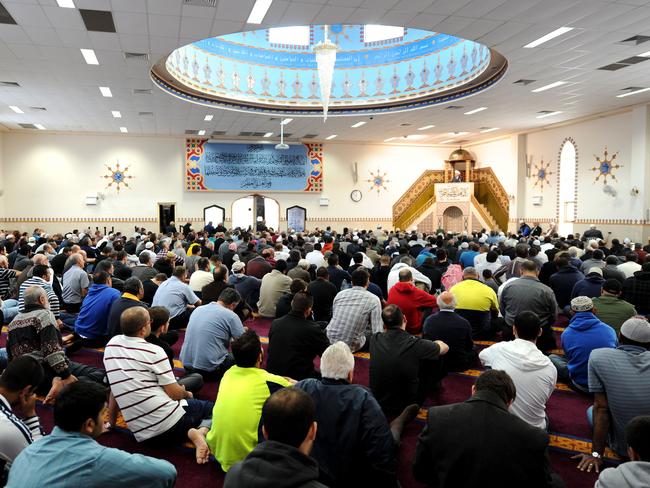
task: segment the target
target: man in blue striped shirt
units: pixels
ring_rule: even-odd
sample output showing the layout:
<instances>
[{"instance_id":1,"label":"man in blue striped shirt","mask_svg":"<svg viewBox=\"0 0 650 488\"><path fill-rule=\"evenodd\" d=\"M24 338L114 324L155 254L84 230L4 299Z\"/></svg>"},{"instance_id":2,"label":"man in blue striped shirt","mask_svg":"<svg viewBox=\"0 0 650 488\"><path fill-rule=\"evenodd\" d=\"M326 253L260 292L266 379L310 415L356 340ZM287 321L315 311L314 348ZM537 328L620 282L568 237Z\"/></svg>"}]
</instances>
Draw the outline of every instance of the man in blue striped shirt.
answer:
<instances>
[{"instance_id":1,"label":"man in blue striped shirt","mask_svg":"<svg viewBox=\"0 0 650 488\"><path fill-rule=\"evenodd\" d=\"M43 435L38 418L35 411L35 387L43 381L44 371L39 362L30 356L23 356L13 360L0 377L0 486L4 486L8 472L14 460L22 450ZM19 408L23 418L19 418L12 410L15 406Z\"/></svg>"}]
</instances>

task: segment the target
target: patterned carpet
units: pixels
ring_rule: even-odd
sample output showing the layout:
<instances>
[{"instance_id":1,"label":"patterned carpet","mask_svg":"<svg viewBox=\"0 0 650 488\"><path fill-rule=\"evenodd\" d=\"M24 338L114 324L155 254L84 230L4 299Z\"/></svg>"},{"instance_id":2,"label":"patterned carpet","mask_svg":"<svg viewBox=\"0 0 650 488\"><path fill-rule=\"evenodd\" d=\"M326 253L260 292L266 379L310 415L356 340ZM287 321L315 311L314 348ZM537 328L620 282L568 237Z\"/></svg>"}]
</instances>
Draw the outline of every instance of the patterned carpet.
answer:
<instances>
[{"instance_id":1,"label":"patterned carpet","mask_svg":"<svg viewBox=\"0 0 650 488\"><path fill-rule=\"evenodd\" d=\"M547 412L550 419L551 443L550 455L553 468L564 480L569 488L592 488L597 477L577 470L575 461L569 458L575 453L589 453L591 432L586 419L585 412L591 402L589 397L577 393L559 383L547 406ZM203 466L196 465L192 451L188 445L174 448L145 448L137 443L121 420L117 429L98 438L101 444L122 449L131 452L137 452L168 460L176 466L178 473L177 487L186 488L193 486L223 486L224 474L215 460ZM442 383L442 388L428 400L428 405L447 404L466 400L470 394L470 389L475 377L480 374L480 364L476 368L448 376ZM413 479L410 466L414 455L418 435L423 426L423 421L426 417L426 408L420 411L418 419L406 428L399 454L400 462L399 479L404 488L424 486ZM368 385L369 360L368 353L357 353L355 360L355 383ZM83 349L72 356L75 361L102 367L102 350L92 349ZM259 333L265 343L271 321L262 319L248 320L246 325ZM52 409L40 404L37 411L47 432L52 429ZM206 383L197 398L214 401L218 388L218 383ZM181 331L181 340L173 347L178 357L183 338ZM6 335L6 327L0 339L0 346L4 346ZM615 456L609 451L607 462L615 463ZM558 334L563 330L563 324L559 323L555 329ZM479 347L486 347L491 342L478 342ZM176 365L181 372L181 363L176 360Z\"/></svg>"}]
</instances>

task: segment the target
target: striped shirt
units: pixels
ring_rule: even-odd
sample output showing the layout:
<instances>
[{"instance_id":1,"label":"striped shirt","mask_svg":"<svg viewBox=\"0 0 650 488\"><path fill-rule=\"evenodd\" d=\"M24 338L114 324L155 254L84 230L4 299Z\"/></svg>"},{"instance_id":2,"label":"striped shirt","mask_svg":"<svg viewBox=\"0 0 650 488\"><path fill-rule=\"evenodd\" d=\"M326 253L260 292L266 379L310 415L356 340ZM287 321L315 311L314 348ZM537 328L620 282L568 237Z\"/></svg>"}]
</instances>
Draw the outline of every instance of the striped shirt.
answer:
<instances>
[{"instance_id":1,"label":"striped shirt","mask_svg":"<svg viewBox=\"0 0 650 488\"><path fill-rule=\"evenodd\" d=\"M24 294L26 289L32 286L41 286L45 291L50 305L49 309L54 315L57 320L60 315L60 307L59 300L50 283L39 277L32 277L22 283L19 290L19 312L24 312Z\"/></svg>"},{"instance_id":2,"label":"striped shirt","mask_svg":"<svg viewBox=\"0 0 650 488\"><path fill-rule=\"evenodd\" d=\"M6 478L12 463L21 451L35 440L43 436L43 433L37 416L30 417L22 420L13 413L10 405L4 396L0 395L0 486L4 486L3 482Z\"/></svg>"},{"instance_id":3,"label":"striped shirt","mask_svg":"<svg viewBox=\"0 0 650 488\"><path fill-rule=\"evenodd\" d=\"M15 270L12 269L0 268L0 299L5 300L11 298L11 284L12 280L16 278L17 275Z\"/></svg>"},{"instance_id":4,"label":"striped shirt","mask_svg":"<svg viewBox=\"0 0 650 488\"><path fill-rule=\"evenodd\" d=\"M326 329L327 336L332 344L338 341L344 341L353 352L362 348L366 341L365 332L370 331L374 333L383 331L383 326L381 315L381 303L378 297L358 285L339 292L336 296L333 303L333 313L332 318Z\"/></svg>"},{"instance_id":5,"label":"striped shirt","mask_svg":"<svg viewBox=\"0 0 650 488\"><path fill-rule=\"evenodd\" d=\"M617 349L607 348L592 350L588 365L588 374L589 392L594 393L606 393L611 417L610 434L610 447L621 456L627 456L627 450L624 429L632 418L642 415L650 415L650 352L638 346L626 345L621 345Z\"/></svg>"},{"instance_id":6,"label":"striped shirt","mask_svg":"<svg viewBox=\"0 0 650 488\"><path fill-rule=\"evenodd\" d=\"M163 387L177 382L167 356L163 349L140 338L117 335L110 340L105 349L104 356L104 365L113 394L129 428L139 442L161 434L173 427L185 415L186 400L174 401L168 396Z\"/></svg>"}]
</instances>

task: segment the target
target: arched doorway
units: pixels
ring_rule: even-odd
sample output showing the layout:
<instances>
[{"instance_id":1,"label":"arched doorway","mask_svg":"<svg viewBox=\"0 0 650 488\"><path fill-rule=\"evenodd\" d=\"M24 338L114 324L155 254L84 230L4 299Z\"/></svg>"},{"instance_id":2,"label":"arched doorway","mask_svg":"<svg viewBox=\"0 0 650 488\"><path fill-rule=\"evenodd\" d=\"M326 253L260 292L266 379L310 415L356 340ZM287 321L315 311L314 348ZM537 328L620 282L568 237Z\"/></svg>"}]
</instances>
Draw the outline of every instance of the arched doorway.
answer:
<instances>
[{"instance_id":1,"label":"arched doorway","mask_svg":"<svg viewBox=\"0 0 650 488\"><path fill-rule=\"evenodd\" d=\"M232 228L239 227L243 229L251 228L255 230L263 223L268 228L279 229L280 211L279 203L274 199L258 195L251 195L234 201L232 205Z\"/></svg>"},{"instance_id":2,"label":"arched doorway","mask_svg":"<svg viewBox=\"0 0 650 488\"><path fill-rule=\"evenodd\" d=\"M204 226L207 226L210 222L215 228L220 224L224 224L225 220L225 210L223 207L216 205L212 205L204 208Z\"/></svg>"},{"instance_id":3,"label":"arched doorway","mask_svg":"<svg viewBox=\"0 0 650 488\"><path fill-rule=\"evenodd\" d=\"M559 213L558 232L562 235L572 234L576 215L576 184L577 162L577 152L575 144L572 139L566 139L561 146L559 164Z\"/></svg>"},{"instance_id":4,"label":"arched doorway","mask_svg":"<svg viewBox=\"0 0 650 488\"><path fill-rule=\"evenodd\" d=\"M443 224L445 232L457 233L461 233L463 230L463 212L459 207L455 206L450 206L444 210L443 215Z\"/></svg>"}]
</instances>

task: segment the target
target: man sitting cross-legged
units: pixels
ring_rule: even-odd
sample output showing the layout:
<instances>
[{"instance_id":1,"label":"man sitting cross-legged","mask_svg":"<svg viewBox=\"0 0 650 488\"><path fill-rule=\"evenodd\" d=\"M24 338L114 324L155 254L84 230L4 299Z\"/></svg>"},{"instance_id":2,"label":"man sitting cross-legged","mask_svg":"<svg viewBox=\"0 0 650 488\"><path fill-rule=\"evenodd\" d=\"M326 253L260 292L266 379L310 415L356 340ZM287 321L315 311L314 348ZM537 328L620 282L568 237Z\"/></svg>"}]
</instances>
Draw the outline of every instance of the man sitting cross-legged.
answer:
<instances>
[{"instance_id":1,"label":"man sitting cross-legged","mask_svg":"<svg viewBox=\"0 0 650 488\"><path fill-rule=\"evenodd\" d=\"M340 341L328 347L321 359L322 380L305 379L295 385L309 394L316 404L316 420L319 426L311 456L318 461L320 468L320 481L328 486L352 486L397 487L397 449L404 426L417 415L418 406L414 404L409 406L389 425L377 401L367 388L351 383L354 375L354 357L346 344Z\"/></svg>"},{"instance_id":2,"label":"man sitting cross-legged","mask_svg":"<svg viewBox=\"0 0 650 488\"><path fill-rule=\"evenodd\" d=\"M412 336L406 329L409 323L399 306L392 304L382 310L382 318L385 332L374 334L370 340L370 387L374 395L386 414L391 415L398 415L409 405L416 403L421 405L439 377L440 365L439 358L448 352L449 348L443 341L432 341Z\"/></svg>"},{"instance_id":3,"label":"man sitting cross-legged","mask_svg":"<svg viewBox=\"0 0 650 488\"><path fill-rule=\"evenodd\" d=\"M293 387L282 389L269 396L262 409L263 426L262 431L266 441L257 445L243 461L234 465L229 471L225 480L224 488L285 488L292 487L315 488L325 488L325 485L318 482L319 470L318 463L309 456L316 436L315 407L312 398L300 389Z\"/></svg>"},{"instance_id":4,"label":"man sitting cross-legged","mask_svg":"<svg viewBox=\"0 0 650 488\"><path fill-rule=\"evenodd\" d=\"M112 392L110 424L114 424L117 412L113 402L116 401L129 428L138 442L149 441L151 445L162 446L181 443L188 439L195 445L197 463L202 464L208 462L209 452L205 439L210 423L211 402L193 399L193 395L177 382L167 356L161 347L149 343L144 339L151 334L151 321L148 311L142 307L132 307L123 312L121 319L121 327L123 334L113 337L105 347L104 362Z\"/></svg>"},{"instance_id":5,"label":"man sitting cross-legged","mask_svg":"<svg viewBox=\"0 0 650 488\"><path fill-rule=\"evenodd\" d=\"M118 486L129 486L141 488L173 488L176 478L176 470L172 464L166 461L138 454L131 454L118 449L105 447L94 441L103 431L103 420L106 410L107 388L92 382L80 381L63 388L54 408L54 428L51 434L25 448L16 459L10 472L7 488L33 488L40 487L57 488L78 487L111 488Z\"/></svg>"},{"instance_id":6,"label":"man sitting cross-legged","mask_svg":"<svg viewBox=\"0 0 650 488\"><path fill-rule=\"evenodd\" d=\"M541 488L562 487L563 484L557 475L551 473L546 452L550 437L542 430L534 427L508 412L518 393L512 380L505 371L491 370L481 374L472 387L472 398L460 403L432 407L428 412L427 423L419 438L413 466L413 472L415 479L427 485L442 488L474 488L480 486Z\"/></svg>"},{"instance_id":7,"label":"man sitting cross-legged","mask_svg":"<svg viewBox=\"0 0 650 488\"><path fill-rule=\"evenodd\" d=\"M235 364L224 375L221 381L213 413L212 427L207 436L207 441L212 452L224 471L228 472L232 465L244 459L260 441L259 426L263 405L267 398L276 390L291 385L290 380L269 373L260 367L264 356L259 337L254 330L248 330L232 342L232 352Z\"/></svg>"},{"instance_id":8,"label":"man sitting cross-legged","mask_svg":"<svg viewBox=\"0 0 650 488\"><path fill-rule=\"evenodd\" d=\"M58 393L65 385L76 381L78 377L87 377L92 380L101 383L105 382L106 374L103 370L71 361L67 357L62 345L62 338L52 313L45 290L39 286L31 286L24 290L24 311L18 314L10 324L8 328L7 351L10 362L16 358L28 355L37 359L43 367L45 372L45 377L36 390L39 395L47 394L45 402L49 403L54 402Z\"/></svg>"}]
</instances>

